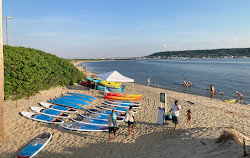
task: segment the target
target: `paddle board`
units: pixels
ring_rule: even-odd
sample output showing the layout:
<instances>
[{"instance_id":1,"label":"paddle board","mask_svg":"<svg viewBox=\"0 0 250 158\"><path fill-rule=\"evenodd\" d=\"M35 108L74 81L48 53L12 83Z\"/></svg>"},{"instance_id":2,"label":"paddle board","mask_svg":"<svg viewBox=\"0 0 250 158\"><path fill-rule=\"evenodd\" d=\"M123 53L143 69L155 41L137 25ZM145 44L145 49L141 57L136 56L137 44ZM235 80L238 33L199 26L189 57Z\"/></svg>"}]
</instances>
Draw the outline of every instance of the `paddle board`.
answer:
<instances>
[{"instance_id":1,"label":"paddle board","mask_svg":"<svg viewBox=\"0 0 250 158\"><path fill-rule=\"evenodd\" d=\"M28 145L18 154L16 158L32 158L36 155L48 144L52 137L52 134L48 132L49 133L44 133L38 136Z\"/></svg>"},{"instance_id":2,"label":"paddle board","mask_svg":"<svg viewBox=\"0 0 250 158\"><path fill-rule=\"evenodd\" d=\"M105 132L109 130L107 126L93 125L88 124L84 124L76 122L66 122L68 123L64 123L60 125L63 128L70 130L78 131L91 132Z\"/></svg>"},{"instance_id":3,"label":"paddle board","mask_svg":"<svg viewBox=\"0 0 250 158\"><path fill-rule=\"evenodd\" d=\"M75 96L74 96L65 95L61 96L61 98L65 98L72 99L80 100L84 101L93 102L93 100L89 98L87 98Z\"/></svg>"},{"instance_id":4,"label":"paddle board","mask_svg":"<svg viewBox=\"0 0 250 158\"><path fill-rule=\"evenodd\" d=\"M101 120L86 118L72 118L71 117L72 121L81 123L86 124L97 125L108 126L108 121L106 120Z\"/></svg>"},{"instance_id":5,"label":"paddle board","mask_svg":"<svg viewBox=\"0 0 250 158\"><path fill-rule=\"evenodd\" d=\"M55 110L47 109L40 107L35 107L33 106L29 108L31 109L31 110L37 113L45 115L52 117L65 118L69 118L70 116L71 115L65 114L62 112L57 111Z\"/></svg>"},{"instance_id":6,"label":"paddle board","mask_svg":"<svg viewBox=\"0 0 250 158\"><path fill-rule=\"evenodd\" d=\"M222 92L215 91L215 94L224 95L224 93Z\"/></svg>"},{"instance_id":7,"label":"paddle board","mask_svg":"<svg viewBox=\"0 0 250 158\"><path fill-rule=\"evenodd\" d=\"M124 101L110 100L105 100L105 102L113 104L123 104L136 105L141 105L141 103L128 101Z\"/></svg>"},{"instance_id":8,"label":"paddle board","mask_svg":"<svg viewBox=\"0 0 250 158\"><path fill-rule=\"evenodd\" d=\"M77 111L73 109L62 106L56 105L50 103L44 102L40 102L39 104L44 107L50 109L66 113L76 113Z\"/></svg>"},{"instance_id":9,"label":"paddle board","mask_svg":"<svg viewBox=\"0 0 250 158\"><path fill-rule=\"evenodd\" d=\"M118 107L114 107L110 106L112 107L108 106L97 106L98 108L111 111L113 109L117 112L125 113L128 109ZM134 113L137 113L137 111L134 111Z\"/></svg>"},{"instance_id":10,"label":"paddle board","mask_svg":"<svg viewBox=\"0 0 250 158\"><path fill-rule=\"evenodd\" d=\"M110 106L114 106L124 108L130 108L130 106L133 106L131 107L135 109L138 108L136 109L141 108L140 106L136 105L122 104L112 104L105 102L103 103L102 104Z\"/></svg>"},{"instance_id":11,"label":"paddle board","mask_svg":"<svg viewBox=\"0 0 250 158\"><path fill-rule=\"evenodd\" d=\"M111 114L112 111L99 109L100 110L96 109L87 109L87 111L92 113L101 114L107 115ZM124 115L126 114L117 112L115 113L117 117L122 117L123 118L126 116Z\"/></svg>"},{"instance_id":12,"label":"paddle board","mask_svg":"<svg viewBox=\"0 0 250 158\"><path fill-rule=\"evenodd\" d=\"M48 123L59 124L64 123L64 121L59 119L57 119L53 117L48 116L40 114L33 113L24 111L22 111L21 114L23 116L30 119L42 122Z\"/></svg>"},{"instance_id":13,"label":"paddle board","mask_svg":"<svg viewBox=\"0 0 250 158\"><path fill-rule=\"evenodd\" d=\"M87 95L85 95L77 93L65 93L68 94L75 96L86 97L91 99L95 99L97 98Z\"/></svg>"},{"instance_id":14,"label":"paddle board","mask_svg":"<svg viewBox=\"0 0 250 158\"><path fill-rule=\"evenodd\" d=\"M56 100L65 102L77 104L84 105L88 105L90 104L84 101L74 99L60 98L55 98L52 100L56 101Z\"/></svg>"},{"instance_id":15,"label":"paddle board","mask_svg":"<svg viewBox=\"0 0 250 158\"><path fill-rule=\"evenodd\" d=\"M84 108L76 104L66 102L62 101L57 101L59 100L56 101L49 101L47 102L52 103L65 106L73 108L80 109L82 110Z\"/></svg>"},{"instance_id":16,"label":"paddle board","mask_svg":"<svg viewBox=\"0 0 250 158\"><path fill-rule=\"evenodd\" d=\"M79 115L85 118L89 118L91 119L102 120L107 121L108 117L108 115L100 114L89 113L83 114L82 113ZM123 118L119 117L117 117L117 122L122 122L125 120Z\"/></svg>"}]
</instances>

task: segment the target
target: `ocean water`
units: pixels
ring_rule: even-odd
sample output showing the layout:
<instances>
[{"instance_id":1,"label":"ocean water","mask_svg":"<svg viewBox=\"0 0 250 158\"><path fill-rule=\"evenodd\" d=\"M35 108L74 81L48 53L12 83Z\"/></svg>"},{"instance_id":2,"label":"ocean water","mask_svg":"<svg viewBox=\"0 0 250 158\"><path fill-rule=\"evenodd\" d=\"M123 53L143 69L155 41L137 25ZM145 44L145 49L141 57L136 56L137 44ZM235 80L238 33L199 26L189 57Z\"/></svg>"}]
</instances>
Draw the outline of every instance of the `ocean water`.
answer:
<instances>
[{"instance_id":1,"label":"ocean water","mask_svg":"<svg viewBox=\"0 0 250 158\"><path fill-rule=\"evenodd\" d=\"M223 95L214 94L214 98L221 99L237 99L237 96L234 91L238 91L243 94L243 98L245 103L250 103L250 59L182 59L177 59L175 60L144 60L122 61L91 62L83 63L82 62L82 66L86 69L98 74L116 70L122 74L128 77L135 79L135 83L147 85L148 78L151 78L151 85L154 86L171 90L195 94L210 97L210 93L209 89L210 85L214 85L216 91L222 92L225 94ZM186 77L188 81L191 81L193 85L187 88L183 84L183 79Z\"/></svg>"}]
</instances>

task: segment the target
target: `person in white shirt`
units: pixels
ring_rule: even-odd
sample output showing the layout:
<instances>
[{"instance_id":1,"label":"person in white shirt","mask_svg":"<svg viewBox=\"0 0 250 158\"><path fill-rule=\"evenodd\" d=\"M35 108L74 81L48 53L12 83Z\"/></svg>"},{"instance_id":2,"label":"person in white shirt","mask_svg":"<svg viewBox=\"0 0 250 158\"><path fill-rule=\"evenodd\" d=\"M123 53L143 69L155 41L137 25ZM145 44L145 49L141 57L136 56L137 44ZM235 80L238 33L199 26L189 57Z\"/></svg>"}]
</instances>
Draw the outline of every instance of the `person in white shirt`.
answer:
<instances>
[{"instance_id":1,"label":"person in white shirt","mask_svg":"<svg viewBox=\"0 0 250 158\"><path fill-rule=\"evenodd\" d=\"M172 111L172 118L173 122L175 125L174 130L178 129L177 128L178 123L179 111L181 110L181 106L179 105L177 100L176 99L175 104L173 104L171 109L170 112L171 113Z\"/></svg>"},{"instance_id":2,"label":"person in white shirt","mask_svg":"<svg viewBox=\"0 0 250 158\"><path fill-rule=\"evenodd\" d=\"M129 110L126 111L126 116L128 119L128 128L129 136L130 136L132 132L133 134L134 129L134 125L136 121L135 118L134 113L132 109L132 106L130 106ZM132 126L132 131L131 128L131 124Z\"/></svg>"},{"instance_id":3,"label":"person in white shirt","mask_svg":"<svg viewBox=\"0 0 250 158\"><path fill-rule=\"evenodd\" d=\"M117 126L118 128L117 123L117 118L115 114L115 110L113 109L111 114L109 115L108 116L108 120L109 134L109 141L111 141L111 132L115 133L114 134L114 140L117 139L116 136Z\"/></svg>"}]
</instances>

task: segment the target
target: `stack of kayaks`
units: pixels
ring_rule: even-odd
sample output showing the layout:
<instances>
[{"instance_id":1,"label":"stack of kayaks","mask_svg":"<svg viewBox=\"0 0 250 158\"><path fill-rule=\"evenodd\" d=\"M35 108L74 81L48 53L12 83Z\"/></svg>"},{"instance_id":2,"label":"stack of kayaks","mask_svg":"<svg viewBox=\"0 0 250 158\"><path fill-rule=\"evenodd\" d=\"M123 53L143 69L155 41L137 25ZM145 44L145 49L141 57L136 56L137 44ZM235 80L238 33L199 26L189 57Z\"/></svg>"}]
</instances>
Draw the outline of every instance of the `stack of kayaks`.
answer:
<instances>
[{"instance_id":1,"label":"stack of kayaks","mask_svg":"<svg viewBox=\"0 0 250 158\"><path fill-rule=\"evenodd\" d=\"M109 92L115 91L122 92L124 92L124 87L120 88L114 88L106 87L102 85L97 85L96 88L98 90L105 91L106 88Z\"/></svg>"},{"instance_id":2,"label":"stack of kayaks","mask_svg":"<svg viewBox=\"0 0 250 158\"><path fill-rule=\"evenodd\" d=\"M111 100L124 100L131 101L140 100L142 98L142 94L136 95L128 95L113 93L108 93L107 96L104 97L104 99Z\"/></svg>"},{"instance_id":3,"label":"stack of kayaks","mask_svg":"<svg viewBox=\"0 0 250 158\"><path fill-rule=\"evenodd\" d=\"M25 147L17 156L17 158L31 158L38 154L44 147L48 144L52 137L52 134L50 133L44 133L38 136L32 141L31 140L30 144Z\"/></svg>"},{"instance_id":4,"label":"stack of kayaks","mask_svg":"<svg viewBox=\"0 0 250 158\"><path fill-rule=\"evenodd\" d=\"M138 106L142 104L141 103L129 101L125 101L111 100L105 100L106 103L115 104L123 104L136 105Z\"/></svg>"}]
</instances>

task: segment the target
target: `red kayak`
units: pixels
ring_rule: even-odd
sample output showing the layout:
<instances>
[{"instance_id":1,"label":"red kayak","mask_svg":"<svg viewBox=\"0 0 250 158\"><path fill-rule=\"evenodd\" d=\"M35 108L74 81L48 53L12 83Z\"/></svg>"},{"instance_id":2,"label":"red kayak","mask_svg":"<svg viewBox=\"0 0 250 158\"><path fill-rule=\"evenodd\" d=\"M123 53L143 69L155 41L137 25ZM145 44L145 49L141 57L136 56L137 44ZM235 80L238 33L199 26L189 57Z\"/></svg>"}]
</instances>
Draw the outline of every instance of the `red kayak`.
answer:
<instances>
[{"instance_id":1,"label":"red kayak","mask_svg":"<svg viewBox=\"0 0 250 158\"><path fill-rule=\"evenodd\" d=\"M124 97L135 98L142 97L142 94L136 95L127 95L115 93L108 93L107 96L111 96Z\"/></svg>"},{"instance_id":2,"label":"red kayak","mask_svg":"<svg viewBox=\"0 0 250 158\"><path fill-rule=\"evenodd\" d=\"M143 97L138 97L134 98L132 97L128 97L114 96L104 96L104 99L113 100L127 100L131 101L135 100L139 100Z\"/></svg>"}]
</instances>

